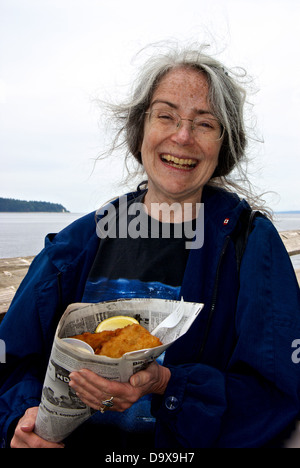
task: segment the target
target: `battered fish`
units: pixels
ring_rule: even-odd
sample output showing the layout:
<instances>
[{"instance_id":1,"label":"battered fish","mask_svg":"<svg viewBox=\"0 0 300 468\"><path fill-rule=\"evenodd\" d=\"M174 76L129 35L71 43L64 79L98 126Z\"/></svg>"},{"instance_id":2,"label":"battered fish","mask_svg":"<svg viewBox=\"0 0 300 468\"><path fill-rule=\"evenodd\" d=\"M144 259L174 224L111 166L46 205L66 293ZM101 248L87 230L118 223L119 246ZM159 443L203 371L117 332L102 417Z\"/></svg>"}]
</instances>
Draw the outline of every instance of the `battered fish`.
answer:
<instances>
[{"instance_id":1,"label":"battered fish","mask_svg":"<svg viewBox=\"0 0 300 468\"><path fill-rule=\"evenodd\" d=\"M96 349L101 349L104 343L111 339L113 337L117 335L118 330L114 330L116 331L104 331L100 333L94 333L86 332L80 335L73 336L72 338L80 340L85 342L91 346L96 353Z\"/></svg>"},{"instance_id":2,"label":"battered fish","mask_svg":"<svg viewBox=\"0 0 300 468\"><path fill-rule=\"evenodd\" d=\"M103 355L113 358L119 358L123 356L123 354L130 352L148 348L153 348L162 345L161 341L156 337L152 335L143 327L141 325L133 324L121 329L119 329L119 333L104 343L100 351L97 350L96 354Z\"/></svg>"},{"instance_id":3,"label":"battered fish","mask_svg":"<svg viewBox=\"0 0 300 468\"><path fill-rule=\"evenodd\" d=\"M81 335L77 335L72 337L86 342L94 349L95 354L102 355L113 358L121 358L125 353L143 349L152 348L162 345L161 341L156 337L152 335L143 327L137 324L133 324L113 331L105 331L98 333L90 333L86 332Z\"/></svg>"}]
</instances>

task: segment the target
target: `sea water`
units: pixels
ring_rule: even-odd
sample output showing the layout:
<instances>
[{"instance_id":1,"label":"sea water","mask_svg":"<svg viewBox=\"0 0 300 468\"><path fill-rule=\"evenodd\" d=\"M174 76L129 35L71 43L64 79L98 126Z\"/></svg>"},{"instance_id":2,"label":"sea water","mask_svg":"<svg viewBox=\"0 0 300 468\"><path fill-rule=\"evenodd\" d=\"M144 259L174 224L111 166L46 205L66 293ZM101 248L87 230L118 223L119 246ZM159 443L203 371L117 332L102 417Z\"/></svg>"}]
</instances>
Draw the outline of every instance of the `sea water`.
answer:
<instances>
[{"instance_id":1,"label":"sea water","mask_svg":"<svg viewBox=\"0 0 300 468\"><path fill-rule=\"evenodd\" d=\"M43 248L45 236L49 233L56 233L85 214L81 213L0 213L0 258L10 258L28 256L34 256ZM300 230L300 212L293 212L291 213L277 213L274 217L274 223L278 231L296 230ZM295 268L300 269L300 254L291 258Z\"/></svg>"},{"instance_id":2,"label":"sea water","mask_svg":"<svg viewBox=\"0 0 300 468\"><path fill-rule=\"evenodd\" d=\"M28 256L35 256L44 246L45 236L49 233L56 233L83 215L71 213L2 213L0 215L0 258L10 258Z\"/></svg>"}]
</instances>

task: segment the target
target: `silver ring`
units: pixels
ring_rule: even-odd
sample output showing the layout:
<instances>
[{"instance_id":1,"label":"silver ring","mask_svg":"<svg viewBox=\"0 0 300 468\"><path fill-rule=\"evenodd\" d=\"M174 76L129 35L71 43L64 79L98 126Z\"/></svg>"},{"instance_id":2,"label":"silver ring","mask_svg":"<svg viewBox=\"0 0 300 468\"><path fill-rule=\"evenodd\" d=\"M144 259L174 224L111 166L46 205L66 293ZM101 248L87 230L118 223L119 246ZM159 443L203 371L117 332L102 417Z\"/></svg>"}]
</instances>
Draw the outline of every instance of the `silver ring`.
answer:
<instances>
[{"instance_id":1,"label":"silver ring","mask_svg":"<svg viewBox=\"0 0 300 468\"><path fill-rule=\"evenodd\" d=\"M112 396L111 398L106 400L102 401L102 405L99 410L102 414L108 409L113 407L114 405L113 401L114 397Z\"/></svg>"}]
</instances>

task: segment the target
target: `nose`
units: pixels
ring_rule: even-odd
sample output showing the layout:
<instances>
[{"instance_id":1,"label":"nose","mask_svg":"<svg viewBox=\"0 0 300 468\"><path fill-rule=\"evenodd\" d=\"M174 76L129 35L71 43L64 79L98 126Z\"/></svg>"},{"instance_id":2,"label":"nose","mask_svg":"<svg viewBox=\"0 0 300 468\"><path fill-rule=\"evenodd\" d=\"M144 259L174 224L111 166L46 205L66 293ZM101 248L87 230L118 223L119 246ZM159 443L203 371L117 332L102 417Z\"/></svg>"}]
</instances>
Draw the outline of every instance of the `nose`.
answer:
<instances>
[{"instance_id":1,"label":"nose","mask_svg":"<svg viewBox=\"0 0 300 468\"><path fill-rule=\"evenodd\" d=\"M194 133L192 127L192 123L193 122L188 119L182 119L179 126L176 131L172 134L171 139L175 142L181 145L190 145L194 143Z\"/></svg>"}]
</instances>

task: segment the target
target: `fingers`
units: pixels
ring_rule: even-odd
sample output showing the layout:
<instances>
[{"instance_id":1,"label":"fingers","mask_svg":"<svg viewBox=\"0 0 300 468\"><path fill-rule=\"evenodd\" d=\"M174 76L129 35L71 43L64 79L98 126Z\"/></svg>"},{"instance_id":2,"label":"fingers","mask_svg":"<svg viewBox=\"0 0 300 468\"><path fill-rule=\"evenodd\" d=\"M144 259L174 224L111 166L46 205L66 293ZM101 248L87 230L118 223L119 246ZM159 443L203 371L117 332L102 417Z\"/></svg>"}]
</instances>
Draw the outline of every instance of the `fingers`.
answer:
<instances>
[{"instance_id":1,"label":"fingers","mask_svg":"<svg viewBox=\"0 0 300 468\"><path fill-rule=\"evenodd\" d=\"M72 372L70 375L70 382L69 384L72 389L76 391L77 396L86 404L94 409L99 410L102 405L102 401L109 399L113 396L113 407L109 410L122 412L127 409L140 398L141 394L139 389L135 389L128 383L122 383L114 381L110 381L97 375L91 371L84 369L78 372Z\"/></svg>"},{"instance_id":2,"label":"fingers","mask_svg":"<svg viewBox=\"0 0 300 468\"><path fill-rule=\"evenodd\" d=\"M171 375L170 370L153 362L147 369L139 372L130 378L130 382L126 383L122 383L114 381L110 381L100 376L89 370L85 369L70 374L70 386L76 393L79 398L88 406L96 410L100 410L104 401L113 397L113 406L108 410L122 412L130 407L143 396L150 393L164 394Z\"/></svg>"},{"instance_id":3,"label":"fingers","mask_svg":"<svg viewBox=\"0 0 300 468\"><path fill-rule=\"evenodd\" d=\"M21 419L20 419L11 442L11 448L63 448L65 444L59 443L54 443L46 441L38 436L33 432L36 418L38 410L38 406L33 408L29 408Z\"/></svg>"},{"instance_id":4,"label":"fingers","mask_svg":"<svg viewBox=\"0 0 300 468\"><path fill-rule=\"evenodd\" d=\"M78 372L72 372L70 375L70 381L69 385L72 389L76 391L77 396L86 404L94 409L99 410L101 405L101 401L106 399L111 396L106 390L107 384L106 380L87 370L83 370Z\"/></svg>"},{"instance_id":5,"label":"fingers","mask_svg":"<svg viewBox=\"0 0 300 468\"><path fill-rule=\"evenodd\" d=\"M81 400L84 403L88 406L96 410L99 410L101 405L101 401L106 399L110 396L107 394L105 394L98 389L90 385L89 384L78 379L74 376L71 382L69 383L70 387L76 391L76 394Z\"/></svg>"}]
</instances>

